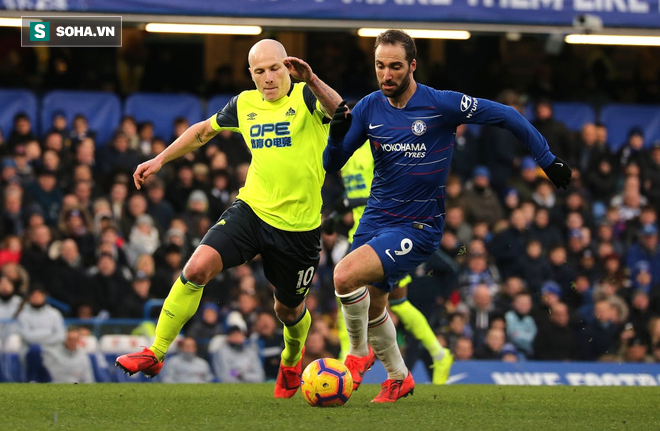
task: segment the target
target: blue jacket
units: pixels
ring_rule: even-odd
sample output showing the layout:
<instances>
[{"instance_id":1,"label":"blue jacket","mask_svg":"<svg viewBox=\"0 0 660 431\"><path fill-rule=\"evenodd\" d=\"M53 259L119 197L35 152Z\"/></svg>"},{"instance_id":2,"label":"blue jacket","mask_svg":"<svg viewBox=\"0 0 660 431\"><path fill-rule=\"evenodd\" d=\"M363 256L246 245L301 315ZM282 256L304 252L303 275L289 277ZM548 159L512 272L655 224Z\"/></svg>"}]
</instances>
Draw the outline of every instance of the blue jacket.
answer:
<instances>
[{"instance_id":1,"label":"blue jacket","mask_svg":"<svg viewBox=\"0 0 660 431\"><path fill-rule=\"evenodd\" d=\"M506 326L508 339L517 348L528 356L532 355L533 349L533 344L537 331L537 327L535 322L531 315L519 316L515 311L511 310L505 313Z\"/></svg>"},{"instance_id":2,"label":"blue jacket","mask_svg":"<svg viewBox=\"0 0 660 431\"><path fill-rule=\"evenodd\" d=\"M660 247L656 247L656 251L652 252L646 249L639 243L635 243L630 248L626 257L626 265L631 271L631 273L636 273L637 264L642 261L646 261L649 265L653 283L660 281Z\"/></svg>"}]
</instances>

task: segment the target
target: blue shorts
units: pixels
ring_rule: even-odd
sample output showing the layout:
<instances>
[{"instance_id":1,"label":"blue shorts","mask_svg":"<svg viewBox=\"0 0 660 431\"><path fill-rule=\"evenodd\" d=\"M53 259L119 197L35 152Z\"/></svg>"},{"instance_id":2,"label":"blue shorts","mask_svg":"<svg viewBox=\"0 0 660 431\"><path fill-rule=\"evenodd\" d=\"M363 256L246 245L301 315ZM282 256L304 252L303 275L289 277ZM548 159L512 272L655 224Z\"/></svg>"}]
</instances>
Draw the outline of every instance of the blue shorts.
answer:
<instances>
[{"instance_id":1,"label":"blue shorts","mask_svg":"<svg viewBox=\"0 0 660 431\"><path fill-rule=\"evenodd\" d=\"M427 260L440 246L441 231L424 226L420 229L418 224L414 224L419 227L413 227L413 223L407 226L403 225L393 226L376 226L363 219L360 223L353 239L351 250L355 250L366 243L373 248L379 257L383 266L385 277L383 281L373 283L373 285L387 292L391 292L394 285L407 274L413 272L415 268Z\"/></svg>"}]
</instances>

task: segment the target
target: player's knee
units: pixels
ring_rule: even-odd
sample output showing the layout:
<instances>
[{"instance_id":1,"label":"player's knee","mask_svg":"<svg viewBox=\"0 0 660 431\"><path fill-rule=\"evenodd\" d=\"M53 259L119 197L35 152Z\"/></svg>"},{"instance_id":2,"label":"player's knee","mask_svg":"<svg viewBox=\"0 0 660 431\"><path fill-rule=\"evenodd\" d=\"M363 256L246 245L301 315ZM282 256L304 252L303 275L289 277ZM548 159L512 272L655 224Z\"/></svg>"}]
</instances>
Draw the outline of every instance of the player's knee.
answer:
<instances>
[{"instance_id":1,"label":"player's knee","mask_svg":"<svg viewBox=\"0 0 660 431\"><path fill-rule=\"evenodd\" d=\"M214 277L214 269L208 266L210 265L204 263L203 259L193 256L187 263L183 271L184 277L190 281L196 284L200 285L204 285Z\"/></svg>"},{"instance_id":2,"label":"player's knee","mask_svg":"<svg viewBox=\"0 0 660 431\"><path fill-rule=\"evenodd\" d=\"M356 289L356 286L353 285L352 280L350 276L350 272L346 269L340 264L335 267L334 274L334 283L336 292L341 295L345 295L350 293Z\"/></svg>"}]
</instances>

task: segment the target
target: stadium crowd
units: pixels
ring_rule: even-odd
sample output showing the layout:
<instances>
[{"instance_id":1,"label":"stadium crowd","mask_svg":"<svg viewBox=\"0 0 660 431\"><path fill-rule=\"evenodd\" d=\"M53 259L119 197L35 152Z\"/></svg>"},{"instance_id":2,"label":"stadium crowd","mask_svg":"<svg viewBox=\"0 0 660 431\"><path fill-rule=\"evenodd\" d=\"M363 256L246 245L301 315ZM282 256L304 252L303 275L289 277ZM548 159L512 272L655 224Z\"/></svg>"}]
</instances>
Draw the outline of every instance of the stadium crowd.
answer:
<instances>
[{"instance_id":1,"label":"stadium crowd","mask_svg":"<svg viewBox=\"0 0 660 431\"><path fill-rule=\"evenodd\" d=\"M460 126L456 134L452 170L446 185L445 231L440 250L411 276L410 298L424 313L442 342L458 360L483 359L510 361L526 360L660 362L660 249L658 245L658 211L660 207L660 142L646 143L642 129L632 128L624 144L608 142L607 125L588 123L575 135L553 117L552 103L540 98L535 105L535 126L547 139L551 150L574 168L570 190L557 192L522 146L510 133L486 126L478 130ZM74 355L79 336L89 332L84 325L66 330L63 318L92 319L97 316L143 319L145 302L153 298L163 298L200 239L231 203L245 180L251 156L240 135L225 131L202 148L170 164L147 181L142 191L135 190L131 176L137 164L159 153L189 125L179 117L172 126L172 136L155 137L151 122L138 124L130 115L122 118L110 142L98 142L82 111L69 125L62 113L56 113L45 134L37 135L27 114L16 115L13 128L0 135L2 210L0 214L0 319L16 319L2 328L20 333L28 356L33 345L52 346L44 356L45 367L60 375L58 357ZM179 353L166 361L163 380L208 381L262 381L276 378L282 344L281 330L273 313L272 291L257 259L221 274L207 285L198 315L185 327ZM348 252L346 234L353 223L350 212L338 222L337 232L322 234L322 258L306 304L314 316L302 367L316 358L339 355L332 276L334 265ZM329 175L322 191L327 215L343 205L341 178ZM402 334L400 342L410 364L421 358L431 363L413 339ZM507 89L497 99L522 111L525 106L517 93ZM211 364L196 359L208 359L210 339L225 334ZM76 376L76 381L89 381L89 374Z\"/></svg>"}]
</instances>

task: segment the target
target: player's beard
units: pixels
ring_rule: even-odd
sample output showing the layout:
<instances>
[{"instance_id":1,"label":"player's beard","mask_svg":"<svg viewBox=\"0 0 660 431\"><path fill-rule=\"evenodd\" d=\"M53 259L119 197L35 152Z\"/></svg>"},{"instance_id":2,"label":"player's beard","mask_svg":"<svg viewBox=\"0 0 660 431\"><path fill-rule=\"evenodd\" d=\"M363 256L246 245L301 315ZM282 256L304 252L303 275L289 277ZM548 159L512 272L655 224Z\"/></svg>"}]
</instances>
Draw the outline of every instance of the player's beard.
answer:
<instances>
[{"instance_id":1,"label":"player's beard","mask_svg":"<svg viewBox=\"0 0 660 431\"><path fill-rule=\"evenodd\" d=\"M404 78L399 85L397 85L391 90L386 90L382 88L382 86L388 84L393 84L387 81L382 83L381 84L381 90L386 97L390 98L395 99L402 95L406 91L410 84L411 78L410 73L407 73Z\"/></svg>"}]
</instances>

